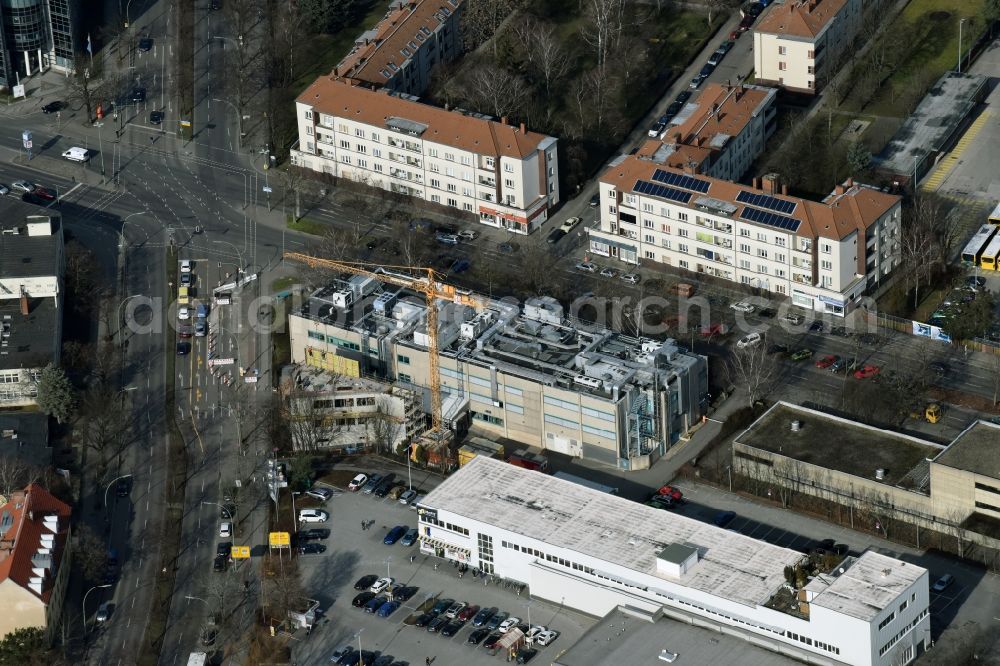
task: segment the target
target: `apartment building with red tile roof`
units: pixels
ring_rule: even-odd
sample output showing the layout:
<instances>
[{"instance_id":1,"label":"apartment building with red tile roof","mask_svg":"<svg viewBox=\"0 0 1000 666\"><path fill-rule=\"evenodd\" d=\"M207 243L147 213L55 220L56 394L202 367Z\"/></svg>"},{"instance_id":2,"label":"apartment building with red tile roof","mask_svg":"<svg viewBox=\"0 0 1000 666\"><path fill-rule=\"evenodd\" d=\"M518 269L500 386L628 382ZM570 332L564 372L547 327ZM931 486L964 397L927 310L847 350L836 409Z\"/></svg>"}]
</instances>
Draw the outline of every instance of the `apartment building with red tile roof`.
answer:
<instances>
[{"instance_id":1,"label":"apartment building with red tile roof","mask_svg":"<svg viewBox=\"0 0 1000 666\"><path fill-rule=\"evenodd\" d=\"M438 63L449 62L461 53L459 21L463 0L393 0L384 18L373 28L359 35L352 50L334 69L333 76L349 79L378 88L385 88L414 95L421 95L429 83L432 70Z\"/></svg>"},{"instance_id":2,"label":"apartment building with red tile roof","mask_svg":"<svg viewBox=\"0 0 1000 666\"><path fill-rule=\"evenodd\" d=\"M550 209L559 203L557 139L488 116L434 107L385 89L375 90L331 76L319 78L296 99L299 134L299 145L292 150L292 164L475 214L482 223L527 235L547 220Z\"/></svg>"},{"instance_id":3,"label":"apartment building with red tile roof","mask_svg":"<svg viewBox=\"0 0 1000 666\"><path fill-rule=\"evenodd\" d=\"M637 155L680 169L688 168L724 180L739 180L757 157L763 152L767 140L776 129L775 89L752 85L733 85L712 83L706 85L695 101L688 103L670 122L657 139L650 139L638 151Z\"/></svg>"},{"instance_id":4,"label":"apartment building with red tile roof","mask_svg":"<svg viewBox=\"0 0 1000 666\"><path fill-rule=\"evenodd\" d=\"M789 0L784 3L772 5L761 18L753 30L755 71L756 82L768 85L776 85L793 92L812 95L835 73L841 56L852 43L862 24L864 0Z\"/></svg>"},{"instance_id":5,"label":"apartment building with red tile roof","mask_svg":"<svg viewBox=\"0 0 1000 666\"><path fill-rule=\"evenodd\" d=\"M619 158L600 176L600 228L590 230L590 252L634 265L644 261L661 263L731 281L790 298L793 304L810 310L840 316L849 312L864 294L888 276L899 265L900 197L848 180L820 202L790 196L771 179L748 186L713 178L690 170L674 168L637 155Z\"/></svg>"},{"instance_id":6,"label":"apartment building with red tile roof","mask_svg":"<svg viewBox=\"0 0 1000 666\"><path fill-rule=\"evenodd\" d=\"M56 498L36 482L24 489L12 492L9 497L0 497L0 607L4 608L4 613L0 613L0 637L21 628L36 627L44 629L50 644L60 623L70 568L70 507Z\"/></svg>"}]
</instances>

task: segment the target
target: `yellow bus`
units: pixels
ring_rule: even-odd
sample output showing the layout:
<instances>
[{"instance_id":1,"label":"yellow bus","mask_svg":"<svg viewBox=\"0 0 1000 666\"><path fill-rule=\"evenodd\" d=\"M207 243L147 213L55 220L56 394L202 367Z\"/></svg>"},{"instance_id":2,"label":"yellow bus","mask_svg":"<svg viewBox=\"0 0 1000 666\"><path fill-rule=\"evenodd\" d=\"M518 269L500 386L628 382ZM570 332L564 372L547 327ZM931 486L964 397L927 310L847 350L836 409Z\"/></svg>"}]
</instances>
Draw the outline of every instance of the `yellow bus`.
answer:
<instances>
[{"instance_id":1,"label":"yellow bus","mask_svg":"<svg viewBox=\"0 0 1000 666\"><path fill-rule=\"evenodd\" d=\"M980 267L984 270L992 270L996 271L1000 270L1000 234L992 239L983 251L980 262Z\"/></svg>"},{"instance_id":2,"label":"yellow bus","mask_svg":"<svg viewBox=\"0 0 1000 666\"><path fill-rule=\"evenodd\" d=\"M967 243L962 253L961 257L962 261L970 265L979 265L983 253L989 244L997 234L998 227L986 224L983 224Z\"/></svg>"},{"instance_id":3,"label":"yellow bus","mask_svg":"<svg viewBox=\"0 0 1000 666\"><path fill-rule=\"evenodd\" d=\"M995 225L1000 225L1000 204L998 204L989 217L989 223Z\"/></svg>"}]
</instances>

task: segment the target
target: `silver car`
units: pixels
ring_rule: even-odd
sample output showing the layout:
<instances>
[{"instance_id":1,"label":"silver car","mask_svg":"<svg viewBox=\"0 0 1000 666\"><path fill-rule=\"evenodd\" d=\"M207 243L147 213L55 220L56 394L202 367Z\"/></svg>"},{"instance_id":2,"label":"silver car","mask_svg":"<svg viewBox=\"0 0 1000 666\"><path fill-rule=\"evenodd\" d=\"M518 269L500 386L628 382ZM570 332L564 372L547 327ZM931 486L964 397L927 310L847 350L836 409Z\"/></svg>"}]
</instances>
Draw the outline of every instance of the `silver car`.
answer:
<instances>
[{"instance_id":1,"label":"silver car","mask_svg":"<svg viewBox=\"0 0 1000 666\"><path fill-rule=\"evenodd\" d=\"M0 184L0 196L4 196L10 193L10 189L6 186L2 184Z\"/></svg>"},{"instance_id":2,"label":"silver car","mask_svg":"<svg viewBox=\"0 0 1000 666\"><path fill-rule=\"evenodd\" d=\"M575 268L581 271L593 273L597 271L597 267L595 264L588 262L581 262L576 264Z\"/></svg>"},{"instance_id":3,"label":"silver car","mask_svg":"<svg viewBox=\"0 0 1000 666\"><path fill-rule=\"evenodd\" d=\"M15 192L24 193L28 193L32 192L36 189L36 185L29 181L23 180L19 180L13 182L11 186Z\"/></svg>"}]
</instances>

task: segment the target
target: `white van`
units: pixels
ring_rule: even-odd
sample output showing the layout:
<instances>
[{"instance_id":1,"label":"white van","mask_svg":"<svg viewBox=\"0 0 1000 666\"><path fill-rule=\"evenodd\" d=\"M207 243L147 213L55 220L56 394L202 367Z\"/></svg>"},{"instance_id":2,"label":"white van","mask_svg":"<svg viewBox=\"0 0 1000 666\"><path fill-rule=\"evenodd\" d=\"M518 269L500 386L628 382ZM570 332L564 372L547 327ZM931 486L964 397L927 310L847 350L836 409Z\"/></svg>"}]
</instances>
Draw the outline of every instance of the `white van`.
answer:
<instances>
[{"instance_id":1,"label":"white van","mask_svg":"<svg viewBox=\"0 0 1000 666\"><path fill-rule=\"evenodd\" d=\"M85 162L89 160L90 156L88 150L80 147L73 147L61 154L63 158L71 161L80 162Z\"/></svg>"}]
</instances>

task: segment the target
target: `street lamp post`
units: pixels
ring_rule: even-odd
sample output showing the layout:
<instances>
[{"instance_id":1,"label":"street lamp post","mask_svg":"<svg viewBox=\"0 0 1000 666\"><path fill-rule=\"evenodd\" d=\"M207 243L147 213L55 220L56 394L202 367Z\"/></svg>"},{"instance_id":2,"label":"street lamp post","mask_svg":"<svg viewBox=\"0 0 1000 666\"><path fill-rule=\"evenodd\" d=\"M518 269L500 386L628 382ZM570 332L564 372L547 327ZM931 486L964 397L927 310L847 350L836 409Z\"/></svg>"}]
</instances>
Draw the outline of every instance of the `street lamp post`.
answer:
<instances>
[{"instance_id":1,"label":"street lamp post","mask_svg":"<svg viewBox=\"0 0 1000 666\"><path fill-rule=\"evenodd\" d=\"M126 243L125 234L124 234L127 222L130 218L134 216L146 214L147 211L140 211L129 214L123 220L119 240L119 248L127 247Z\"/></svg>"},{"instance_id":2,"label":"street lamp post","mask_svg":"<svg viewBox=\"0 0 1000 666\"><path fill-rule=\"evenodd\" d=\"M202 505L206 504L218 506L225 513L228 520L233 522L233 518L231 513L227 507L221 503L209 501L202 501Z\"/></svg>"},{"instance_id":3,"label":"street lamp post","mask_svg":"<svg viewBox=\"0 0 1000 666\"><path fill-rule=\"evenodd\" d=\"M237 106L227 100L213 98L212 101L224 103L230 106L236 114L238 122L238 135L237 154L242 150L243 126L242 124L245 117L241 112Z\"/></svg>"},{"instance_id":4,"label":"street lamp post","mask_svg":"<svg viewBox=\"0 0 1000 666\"><path fill-rule=\"evenodd\" d=\"M358 650L360 654L362 652L361 643L361 633L365 630L363 629L364 628L360 629L356 632L355 636L358 640Z\"/></svg>"},{"instance_id":5,"label":"street lamp post","mask_svg":"<svg viewBox=\"0 0 1000 666\"><path fill-rule=\"evenodd\" d=\"M114 479L107 484L105 493L104 494L104 502L106 511L108 507L107 494L110 489L110 486L119 480L132 477L132 474L125 474Z\"/></svg>"},{"instance_id":6,"label":"street lamp post","mask_svg":"<svg viewBox=\"0 0 1000 666\"><path fill-rule=\"evenodd\" d=\"M297 520L297 515L295 505L295 496L303 493L300 491L292 491L291 494L292 501L293 521L293 527L295 532L298 533Z\"/></svg>"},{"instance_id":7,"label":"street lamp post","mask_svg":"<svg viewBox=\"0 0 1000 666\"><path fill-rule=\"evenodd\" d=\"M231 247L236 254L239 262L237 273L237 279L239 279L239 274L244 273L245 264L242 252L239 249L236 245L231 242L223 240L213 240L212 243L225 244Z\"/></svg>"},{"instance_id":8,"label":"street lamp post","mask_svg":"<svg viewBox=\"0 0 1000 666\"><path fill-rule=\"evenodd\" d=\"M85 609L86 603L87 598L91 592L97 589L102 589L106 588L111 587L111 584L105 584L99 585L93 587L86 592L82 604L82 614L84 629L84 635L86 635L87 629L87 622Z\"/></svg>"},{"instance_id":9,"label":"street lamp post","mask_svg":"<svg viewBox=\"0 0 1000 666\"><path fill-rule=\"evenodd\" d=\"M958 51L958 55L957 72L960 74L962 70L962 30L964 23L967 19L965 18L961 18L959 24L959 34Z\"/></svg>"}]
</instances>

